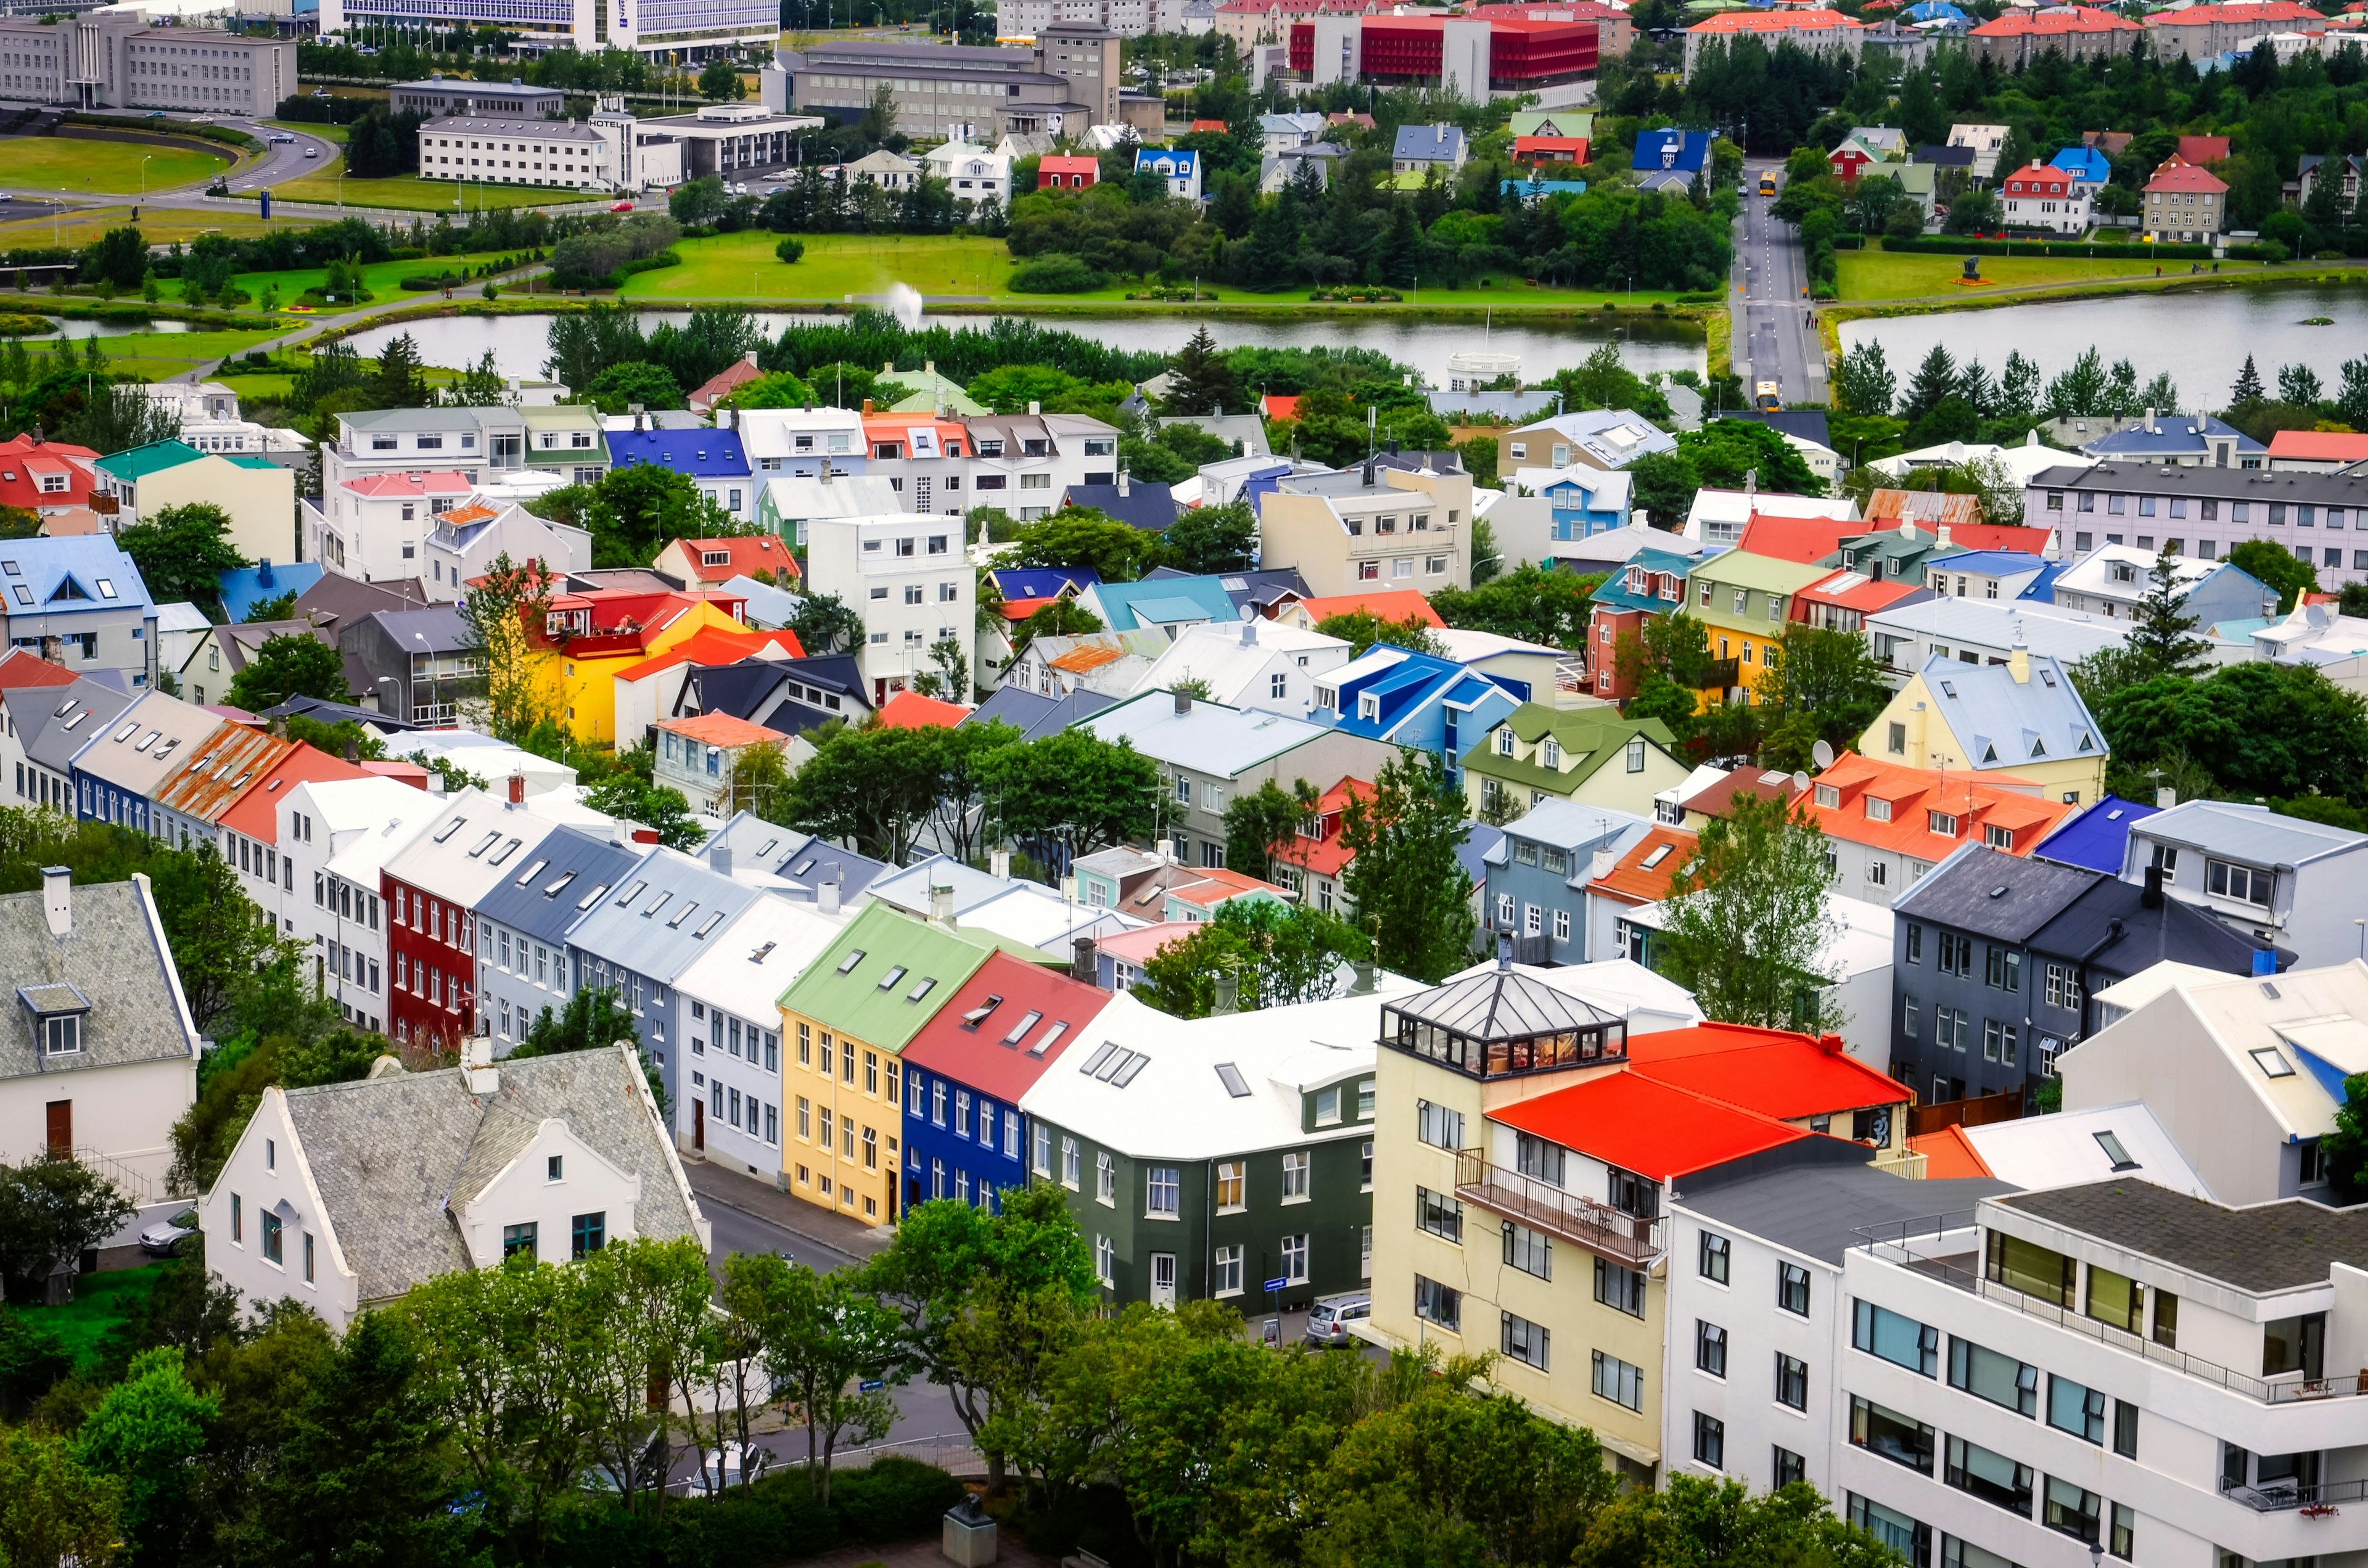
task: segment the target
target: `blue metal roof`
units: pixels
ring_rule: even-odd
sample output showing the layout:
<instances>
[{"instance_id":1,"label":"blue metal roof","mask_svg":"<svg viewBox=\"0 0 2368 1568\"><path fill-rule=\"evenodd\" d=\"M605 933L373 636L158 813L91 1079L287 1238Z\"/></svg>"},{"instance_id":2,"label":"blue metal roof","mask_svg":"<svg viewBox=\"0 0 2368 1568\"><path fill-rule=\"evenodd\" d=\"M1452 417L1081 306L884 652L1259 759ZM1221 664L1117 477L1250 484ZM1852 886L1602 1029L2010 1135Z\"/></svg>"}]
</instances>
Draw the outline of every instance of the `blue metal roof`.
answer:
<instances>
[{"instance_id":1,"label":"blue metal roof","mask_svg":"<svg viewBox=\"0 0 2368 1568\"><path fill-rule=\"evenodd\" d=\"M1461 156L1465 143L1464 133L1460 127L1440 123L1417 125L1402 125L1397 130L1393 151L1394 160L1416 160L1451 163Z\"/></svg>"},{"instance_id":2,"label":"blue metal roof","mask_svg":"<svg viewBox=\"0 0 2368 1568\"><path fill-rule=\"evenodd\" d=\"M666 467L693 478L749 477L751 470L737 432L705 428L610 432L607 437L614 468L643 464Z\"/></svg>"},{"instance_id":3,"label":"blue metal roof","mask_svg":"<svg viewBox=\"0 0 2368 1568\"><path fill-rule=\"evenodd\" d=\"M2111 162L2101 151L2089 147L2066 147L2055 154L2049 162L2049 166L2071 173L2078 179L2102 184L2108 182L2111 176Z\"/></svg>"},{"instance_id":4,"label":"blue metal roof","mask_svg":"<svg viewBox=\"0 0 2368 1568\"><path fill-rule=\"evenodd\" d=\"M2197 450L2208 437L2232 437L2235 450L2245 455L2265 455L2266 447L2221 420L2209 415L2169 414L2157 415L2152 431L2142 425L2097 438L2084 449L2093 455L2144 459L2152 454L2175 454Z\"/></svg>"},{"instance_id":5,"label":"blue metal roof","mask_svg":"<svg viewBox=\"0 0 2368 1568\"><path fill-rule=\"evenodd\" d=\"M1098 572L1091 568L1063 567L1055 568L1030 568L1010 567L991 569L987 574L1006 600L1051 597L1072 586L1079 590L1100 582Z\"/></svg>"},{"instance_id":6,"label":"blue metal roof","mask_svg":"<svg viewBox=\"0 0 2368 1568\"><path fill-rule=\"evenodd\" d=\"M1640 131L1637 135L1631 169L1656 171L1665 170L1693 171L1704 167L1712 140L1709 131L1661 129Z\"/></svg>"},{"instance_id":7,"label":"blue metal roof","mask_svg":"<svg viewBox=\"0 0 2368 1568\"><path fill-rule=\"evenodd\" d=\"M2033 857L2118 876L2123 866L2125 845L2132 824L2156 814L2161 808L2135 803L2108 792L2094 807L2072 816L2033 849Z\"/></svg>"},{"instance_id":8,"label":"blue metal roof","mask_svg":"<svg viewBox=\"0 0 2368 1568\"><path fill-rule=\"evenodd\" d=\"M219 574L220 591L230 621L243 622L256 603L291 593L302 594L313 586L324 573L318 563L299 562L276 564L267 560L256 566L231 569Z\"/></svg>"},{"instance_id":9,"label":"blue metal roof","mask_svg":"<svg viewBox=\"0 0 2368 1568\"><path fill-rule=\"evenodd\" d=\"M1962 551L1929 559L1925 563L1928 570L1999 576L2039 572L2049 564L2043 557L2032 552L2003 551Z\"/></svg>"},{"instance_id":10,"label":"blue metal roof","mask_svg":"<svg viewBox=\"0 0 2368 1568\"><path fill-rule=\"evenodd\" d=\"M1198 153L1192 150L1143 149L1138 151L1136 168L1138 172L1147 171L1162 173L1164 177L1190 178L1198 163Z\"/></svg>"},{"instance_id":11,"label":"blue metal roof","mask_svg":"<svg viewBox=\"0 0 2368 1568\"><path fill-rule=\"evenodd\" d=\"M150 596L136 566L109 536L94 535L0 540L0 593L5 593L8 615L40 612L46 615L151 606Z\"/></svg>"},{"instance_id":12,"label":"blue metal roof","mask_svg":"<svg viewBox=\"0 0 2368 1568\"><path fill-rule=\"evenodd\" d=\"M1239 619L1234 602L1216 575L1155 578L1133 584L1100 584L1093 590L1103 608L1110 631L1124 632L1140 629L1146 619L1162 620L1201 619L1222 623Z\"/></svg>"},{"instance_id":13,"label":"blue metal roof","mask_svg":"<svg viewBox=\"0 0 2368 1568\"><path fill-rule=\"evenodd\" d=\"M571 826L563 826L545 836L515 876L507 877L477 902L478 915L554 945L564 942L568 929L597 903L596 890L614 889L648 850L639 846L629 848Z\"/></svg>"}]
</instances>

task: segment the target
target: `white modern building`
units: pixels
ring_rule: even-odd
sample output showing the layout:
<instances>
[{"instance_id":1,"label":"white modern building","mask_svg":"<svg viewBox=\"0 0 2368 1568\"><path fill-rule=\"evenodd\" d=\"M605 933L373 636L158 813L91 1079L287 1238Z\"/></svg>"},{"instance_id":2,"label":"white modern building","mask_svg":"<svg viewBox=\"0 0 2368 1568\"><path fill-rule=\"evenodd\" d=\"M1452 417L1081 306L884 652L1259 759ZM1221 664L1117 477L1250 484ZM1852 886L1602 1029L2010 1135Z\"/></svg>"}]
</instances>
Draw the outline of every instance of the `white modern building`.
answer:
<instances>
[{"instance_id":1,"label":"white modern building","mask_svg":"<svg viewBox=\"0 0 2368 1568\"><path fill-rule=\"evenodd\" d=\"M509 184L607 192L618 184L615 149L595 126L569 120L454 117L428 121L419 130L419 173L422 178L492 184Z\"/></svg>"},{"instance_id":2,"label":"white modern building","mask_svg":"<svg viewBox=\"0 0 2368 1568\"><path fill-rule=\"evenodd\" d=\"M1869 613L1864 623L1870 648L1892 687L1901 687L1936 656L1973 665L2005 664L2017 647L2034 658L2049 657L2067 665L2096 652L2125 646L2134 625L2126 619L2108 619L2099 611L2074 610L2039 600L1991 599L1951 597L1904 601Z\"/></svg>"},{"instance_id":3,"label":"white modern building","mask_svg":"<svg viewBox=\"0 0 2368 1568\"><path fill-rule=\"evenodd\" d=\"M908 688L914 676L930 665L930 647L950 638L959 642L968 657L975 615L975 574L964 554L961 517L894 514L883 517L814 519L809 526L808 586L812 592L835 594L860 616L866 635L859 661L876 706L884 704L890 692Z\"/></svg>"},{"instance_id":4,"label":"white modern building","mask_svg":"<svg viewBox=\"0 0 2368 1568\"><path fill-rule=\"evenodd\" d=\"M755 0L656 0L649 6L613 6L605 0L508 0L499 14L500 22L529 40L546 45L571 43L586 54L616 46L650 57L671 55L692 62L743 48L770 47L780 34L779 8ZM475 0L321 0L319 31L325 39L357 26L439 30L484 25L489 15Z\"/></svg>"},{"instance_id":5,"label":"white modern building","mask_svg":"<svg viewBox=\"0 0 2368 1568\"><path fill-rule=\"evenodd\" d=\"M278 810L279 838L277 858L280 886L270 887L252 869L240 874L248 894L290 935L309 941L314 981L347 1019L376 1032L387 1027L388 923L379 876L382 866L409 844L443 806L443 800L392 778L307 781L292 788Z\"/></svg>"}]
</instances>

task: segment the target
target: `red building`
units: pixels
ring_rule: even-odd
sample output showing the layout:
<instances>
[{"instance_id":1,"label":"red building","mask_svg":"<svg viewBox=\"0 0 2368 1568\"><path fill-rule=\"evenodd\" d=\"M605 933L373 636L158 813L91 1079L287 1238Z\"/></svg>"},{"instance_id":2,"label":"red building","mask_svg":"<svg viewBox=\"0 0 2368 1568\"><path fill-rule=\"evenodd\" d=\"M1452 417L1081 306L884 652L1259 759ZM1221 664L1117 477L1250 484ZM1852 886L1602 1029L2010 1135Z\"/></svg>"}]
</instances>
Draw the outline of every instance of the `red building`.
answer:
<instances>
[{"instance_id":1,"label":"red building","mask_svg":"<svg viewBox=\"0 0 2368 1568\"><path fill-rule=\"evenodd\" d=\"M1099 184L1099 161L1097 157L1053 154L1045 154L1039 162L1037 188L1081 189Z\"/></svg>"},{"instance_id":2,"label":"red building","mask_svg":"<svg viewBox=\"0 0 2368 1568\"><path fill-rule=\"evenodd\" d=\"M1596 71L1599 56L1599 25L1593 20L1546 20L1499 17L1488 18L1490 85L1495 90L1512 90L1579 77ZM1440 17L1372 15L1359 18L1358 74L1360 78L1380 81L1436 79L1441 74L1446 18ZM1293 21L1290 33L1290 68L1296 73L1313 74L1315 51L1314 21ZM1474 19L1458 17L1458 25L1474 25Z\"/></svg>"},{"instance_id":3,"label":"red building","mask_svg":"<svg viewBox=\"0 0 2368 1568\"><path fill-rule=\"evenodd\" d=\"M0 504L36 512L89 506L95 479L93 467L99 455L94 449L68 443L42 440L36 436L21 435L0 444Z\"/></svg>"},{"instance_id":4,"label":"red building","mask_svg":"<svg viewBox=\"0 0 2368 1568\"><path fill-rule=\"evenodd\" d=\"M477 1031L474 907L504 876L514 878L533 865L536 847L557 825L523 809L523 779L513 778L505 796L473 789L456 796L416 838L387 861L381 873L391 966L388 1031L398 1041L450 1050Z\"/></svg>"}]
</instances>

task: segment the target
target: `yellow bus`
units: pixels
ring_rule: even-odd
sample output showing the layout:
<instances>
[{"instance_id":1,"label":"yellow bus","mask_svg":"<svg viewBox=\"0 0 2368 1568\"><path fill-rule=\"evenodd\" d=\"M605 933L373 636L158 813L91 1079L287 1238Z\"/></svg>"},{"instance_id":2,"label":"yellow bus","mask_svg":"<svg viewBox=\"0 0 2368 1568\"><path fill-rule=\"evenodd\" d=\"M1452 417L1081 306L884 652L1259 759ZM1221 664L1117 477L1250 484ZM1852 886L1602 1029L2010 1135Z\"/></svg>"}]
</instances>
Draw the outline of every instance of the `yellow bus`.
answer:
<instances>
[{"instance_id":1,"label":"yellow bus","mask_svg":"<svg viewBox=\"0 0 2368 1568\"><path fill-rule=\"evenodd\" d=\"M1776 177L1772 172L1766 172L1761 176L1759 186L1759 194L1763 198L1773 198L1777 193L1777 184Z\"/></svg>"}]
</instances>

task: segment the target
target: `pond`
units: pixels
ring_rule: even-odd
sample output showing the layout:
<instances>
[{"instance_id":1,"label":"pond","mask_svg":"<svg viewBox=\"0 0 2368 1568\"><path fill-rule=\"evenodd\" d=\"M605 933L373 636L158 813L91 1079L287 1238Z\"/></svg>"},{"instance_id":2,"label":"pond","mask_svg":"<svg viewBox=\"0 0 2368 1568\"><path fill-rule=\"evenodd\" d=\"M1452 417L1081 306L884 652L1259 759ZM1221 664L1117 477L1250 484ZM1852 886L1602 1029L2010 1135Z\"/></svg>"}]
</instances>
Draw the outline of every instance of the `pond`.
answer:
<instances>
[{"instance_id":1,"label":"pond","mask_svg":"<svg viewBox=\"0 0 2368 1568\"><path fill-rule=\"evenodd\" d=\"M203 329L187 321L163 318L142 319L53 318L53 330L26 335L22 340L28 342L50 341L61 336L73 339L155 335L184 334Z\"/></svg>"},{"instance_id":2,"label":"pond","mask_svg":"<svg viewBox=\"0 0 2368 1568\"><path fill-rule=\"evenodd\" d=\"M1212 317L1205 323L1221 347L1351 347L1375 349L1418 371L1433 385L1446 385L1448 357L1457 351L1484 348L1521 355L1523 378L1535 382L1580 361L1606 341L1619 341L1625 364L1636 373L1706 369L1706 352L1701 335L1685 323L1666 321L1603 325L1600 319L1508 324L1362 314L1324 317L1279 313L1275 320ZM538 314L441 317L355 333L348 339L358 353L373 357L389 338L404 331L412 334L426 363L449 367L470 365L489 347L505 376L539 377L548 352L548 317ZM1129 349L1173 352L1190 337L1203 319L1183 314L1019 317ZM794 323L832 319L767 312L757 318L769 335ZM972 315L923 315L923 325L985 326L991 317ZM643 329L688 320L687 312L642 312Z\"/></svg>"},{"instance_id":3,"label":"pond","mask_svg":"<svg viewBox=\"0 0 2368 1568\"><path fill-rule=\"evenodd\" d=\"M2159 372L2169 372L2187 409L2222 407L2248 354L2264 383L2273 386L2280 365L2309 365L2330 394L2338 384L2340 362L2368 350L2368 288L2324 286L2234 288L2205 292L2151 294L1847 322L1839 329L1845 351L1866 340L1878 343L1902 387L1936 342L1958 358L1978 357L1995 376L2010 349L2020 349L2047 378L2066 370L2092 344L2108 365L2127 358L2143 385ZM2331 318L2330 325L2303 325L2311 317Z\"/></svg>"}]
</instances>

